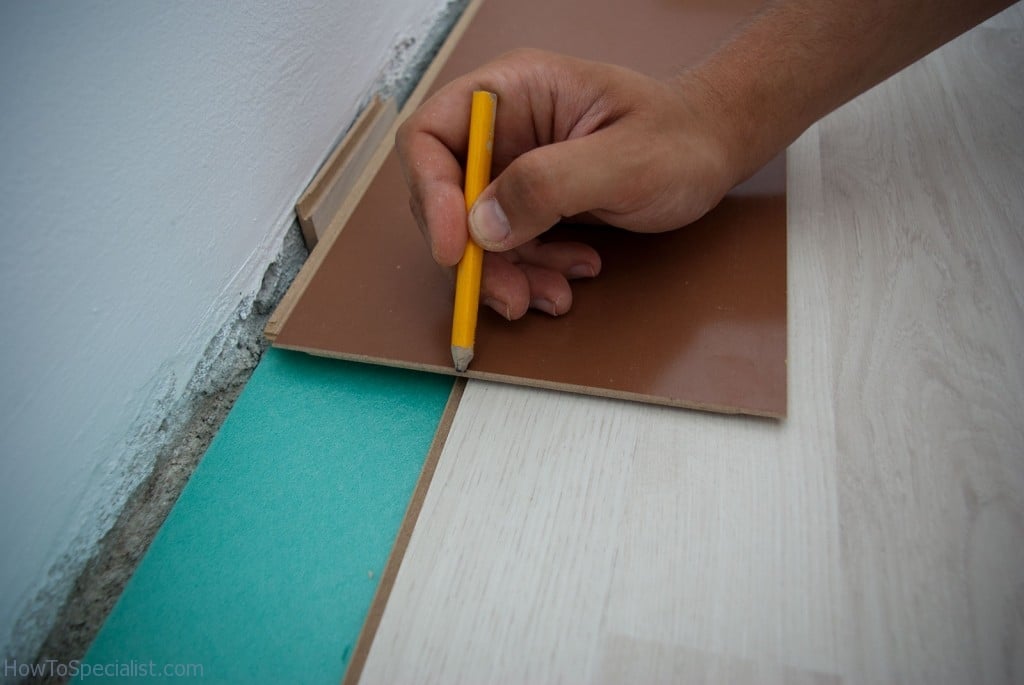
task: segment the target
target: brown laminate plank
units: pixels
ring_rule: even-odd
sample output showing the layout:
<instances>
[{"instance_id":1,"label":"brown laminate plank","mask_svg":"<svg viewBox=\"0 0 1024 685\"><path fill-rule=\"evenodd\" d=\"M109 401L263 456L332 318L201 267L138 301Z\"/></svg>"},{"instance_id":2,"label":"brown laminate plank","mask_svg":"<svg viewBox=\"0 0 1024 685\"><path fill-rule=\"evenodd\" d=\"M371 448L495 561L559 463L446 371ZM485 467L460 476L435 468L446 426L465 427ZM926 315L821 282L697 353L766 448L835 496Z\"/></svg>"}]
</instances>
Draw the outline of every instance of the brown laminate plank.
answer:
<instances>
[{"instance_id":1,"label":"brown laminate plank","mask_svg":"<svg viewBox=\"0 0 1024 685\"><path fill-rule=\"evenodd\" d=\"M393 100L383 100L375 96L353 123L352 127L325 162L296 204L296 214L308 249L313 249L351 193L370 158L381 143L397 115L396 105Z\"/></svg>"},{"instance_id":2,"label":"brown laminate plank","mask_svg":"<svg viewBox=\"0 0 1024 685\"><path fill-rule=\"evenodd\" d=\"M575 284L573 311L557 319L533 312L512 324L488 311L481 312L474 361L467 376L669 405L779 417L786 414L786 230L785 165L781 156L729 196L702 220L682 230L658 235L638 235L605 228L560 228L598 248L604 265L600 278ZM452 294L449 279L432 261L408 210L408 196L394 152L390 153L277 335L275 345L317 354L453 374L449 353ZM758 4L754 2L710 3L691 1L592 2L584 0L506 2L484 1L433 83L437 86L509 49L521 46L540 47L625 65L656 76L667 76L709 51Z\"/></svg>"}]
</instances>

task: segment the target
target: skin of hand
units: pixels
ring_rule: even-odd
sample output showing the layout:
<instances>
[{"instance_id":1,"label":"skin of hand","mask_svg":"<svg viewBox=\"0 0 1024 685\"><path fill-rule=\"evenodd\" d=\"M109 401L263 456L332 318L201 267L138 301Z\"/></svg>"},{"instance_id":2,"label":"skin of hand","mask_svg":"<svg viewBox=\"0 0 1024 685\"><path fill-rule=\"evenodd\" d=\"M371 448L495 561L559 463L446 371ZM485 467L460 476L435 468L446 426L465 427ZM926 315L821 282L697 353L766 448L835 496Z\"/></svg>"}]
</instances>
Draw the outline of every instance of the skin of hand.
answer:
<instances>
[{"instance_id":1,"label":"skin of hand","mask_svg":"<svg viewBox=\"0 0 1024 685\"><path fill-rule=\"evenodd\" d=\"M566 313L572 304L571 279L598 275L601 259L591 247L573 242L542 242L536 238L564 218L587 214L588 218L630 230L652 232L669 230L692 222L712 208L737 181L730 164L725 135L704 90L659 81L624 68L536 50L517 50L448 84L422 105L398 130L397 147L411 192L411 207L439 265L453 266L461 259L468 231L486 251L480 299L508 319L520 318L530 306L554 315ZM459 161L466 154L470 93L481 88L498 94L492 180L467 216L462 191L462 169Z\"/></svg>"},{"instance_id":2,"label":"skin of hand","mask_svg":"<svg viewBox=\"0 0 1024 685\"><path fill-rule=\"evenodd\" d=\"M427 100L401 127L395 140L411 195L411 207L438 263L450 267L459 262L468 233L486 250L481 299L509 320L521 317L529 306L555 315L567 312L573 302L569 279L598 275L600 256L583 244L538 241L537 237L560 220L583 214L612 225L636 231L663 231L691 223L712 208L734 184L744 180L827 113L1012 3L1007 0L776 0L769 2L705 60L672 80L661 82L623 68L532 50L515 51L450 83ZM498 93L493 180L467 215L461 189L471 91L482 88Z\"/></svg>"}]
</instances>

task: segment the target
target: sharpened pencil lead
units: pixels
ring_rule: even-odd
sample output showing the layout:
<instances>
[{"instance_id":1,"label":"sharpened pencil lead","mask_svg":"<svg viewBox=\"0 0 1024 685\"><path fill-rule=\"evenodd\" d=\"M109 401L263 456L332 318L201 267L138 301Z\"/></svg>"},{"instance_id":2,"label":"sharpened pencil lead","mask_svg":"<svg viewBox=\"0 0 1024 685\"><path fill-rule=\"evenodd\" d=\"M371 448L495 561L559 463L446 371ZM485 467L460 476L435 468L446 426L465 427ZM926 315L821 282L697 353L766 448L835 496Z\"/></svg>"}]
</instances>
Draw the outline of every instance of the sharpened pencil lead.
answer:
<instances>
[{"instance_id":1,"label":"sharpened pencil lead","mask_svg":"<svg viewBox=\"0 0 1024 685\"><path fill-rule=\"evenodd\" d=\"M473 348L452 345L451 349L452 357L456 371L461 373L466 371L474 355Z\"/></svg>"}]
</instances>

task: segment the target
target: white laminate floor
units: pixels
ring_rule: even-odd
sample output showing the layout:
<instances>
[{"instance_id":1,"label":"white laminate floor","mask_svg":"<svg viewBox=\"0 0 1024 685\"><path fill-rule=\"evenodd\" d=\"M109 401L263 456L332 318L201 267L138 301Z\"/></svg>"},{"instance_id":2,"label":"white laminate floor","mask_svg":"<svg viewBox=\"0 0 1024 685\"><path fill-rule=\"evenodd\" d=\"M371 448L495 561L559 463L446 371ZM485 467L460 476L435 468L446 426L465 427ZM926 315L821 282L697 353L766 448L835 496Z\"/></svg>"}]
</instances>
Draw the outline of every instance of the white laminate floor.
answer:
<instances>
[{"instance_id":1,"label":"white laminate floor","mask_svg":"<svg viewBox=\"0 0 1024 685\"><path fill-rule=\"evenodd\" d=\"M474 382L466 390L362 674L362 683L718 683L1003 683L1024 682L1024 9L1019 4L827 117L792 146L789 159L790 418L783 422L721 416Z\"/></svg>"}]
</instances>

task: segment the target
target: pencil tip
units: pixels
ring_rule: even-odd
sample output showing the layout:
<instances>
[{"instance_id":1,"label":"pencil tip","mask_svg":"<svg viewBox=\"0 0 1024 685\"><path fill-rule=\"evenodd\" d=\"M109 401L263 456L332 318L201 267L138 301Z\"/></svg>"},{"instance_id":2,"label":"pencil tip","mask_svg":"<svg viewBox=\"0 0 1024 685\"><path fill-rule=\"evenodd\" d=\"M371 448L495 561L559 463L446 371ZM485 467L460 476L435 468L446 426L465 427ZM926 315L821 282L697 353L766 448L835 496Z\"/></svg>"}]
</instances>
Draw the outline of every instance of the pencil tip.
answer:
<instances>
[{"instance_id":1,"label":"pencil tip","mask_svg":"<svg viewBox=\"0 0 1024 685\"><path fill-rule=\"evenodd\" d=\"M452 345L451 349L452 357L456 371L461 373L466 371L473 357L473 348Z\"/></svg>"}]
</instances>

